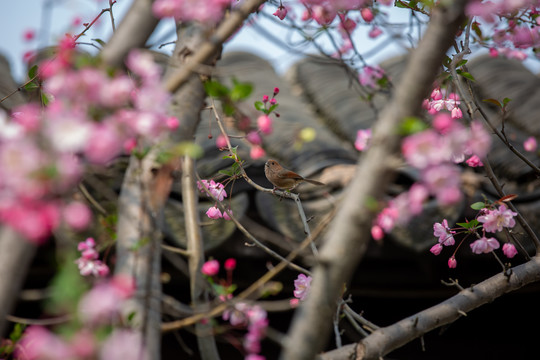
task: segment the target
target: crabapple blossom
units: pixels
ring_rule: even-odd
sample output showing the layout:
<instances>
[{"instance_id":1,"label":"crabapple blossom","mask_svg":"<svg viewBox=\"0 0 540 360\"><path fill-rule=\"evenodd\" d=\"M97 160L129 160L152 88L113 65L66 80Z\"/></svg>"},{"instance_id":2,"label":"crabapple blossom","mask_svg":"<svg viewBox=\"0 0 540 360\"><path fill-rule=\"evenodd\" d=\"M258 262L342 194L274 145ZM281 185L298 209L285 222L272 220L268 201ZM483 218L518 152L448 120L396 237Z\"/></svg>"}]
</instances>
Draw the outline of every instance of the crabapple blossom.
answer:
<instances>
[{"instance_id":1,"label":"crabapple blossom","mask_svg":"<svg viewBox=\"0 0 540 360\"><path fill-rule=\"evenodd\" d=\"M209 0L205 1L191 0L158 0L153 3L152 8L154 15L160 18L167 17L173 17L178 21L199 21L205 23L213 24L218 22L222 19L225 8L231 4L231 0Z\"/></svg>"},{"instance_id":2,"label":"crabapple blossom","mask_svg":"<svg viewBox=\"0 0 540 360\"><path fill-rule=\"evenodd\" d=\"M476 254L486 253L490 252L495 249L498 249L500 245L498 241L494 238L489 238L483 237L479 239L470 244L471 250Z\"/></svg>"},{"instance_id":3,"label":"crabapple blossom","mask_svg":"<svg viewBox=\"0 0 540 360\"><path fill-rule=\"evenodd\" d=\"M78 305L78 310L80 317L84 323L95 324L107 324L116 319L120 314L126 300L133 295L135 290L133 277L125 275L118 275L107 281L99 283L92 288L89 292L84 295Z\"/></svg>"},{"instance_id":4,"label":"crabapple blossom","mask_svg":"<svg viewBox=\"0 0 540 360\"><path fill-rule=\"evenodd\" d=\"M223 217L223 216L220 210L217 206L212 206L214 207L210 207L206 212L206 215L211 219L218 219Z\"/></svg>"},{"instance_id":5,"label":"crabapple blossom","mask_svg":"<svg viewBox=\"0 0 540 360\"><path fill-rule=\"evenodd\" d=\"M80 202L74 201L65 206L62 211L62 215L64 220L68 226L76 230L81 230L86 228L89 224L92 218L92 214L88 206Z\"/></svg>"},{"instance_id":6,"label":"crabapple blossom","mask_svg":"<svg viewBox=\"0 0 540 360\"><path fill-rule=\"evenodd\" d=\"M215 260L210 260L204 263L201 268L201 272L205 275L210 276L216 276L219 271L219 269L220 265L218 261L214 259Z\"/></svg>"},{"instance_id":7,"label":"crabapple blossom","mask_svg":"<svg viewBox=\"0 0 540 360\"><path fill-rule=\"evenodd\" d=\"M485 231L495 233L503 230L503 227L511 228L515 226L515 221L514 217L518 214L507 208L505 204L501 204L498 209L490 210L484 208L484 214L478 217L478 221L483 223L483 227Z\"/></svg>"},{"instance_id":8,"label":"crabapple blossom","mask_svg":"<svg viewBox=\"0 0 540 360\"><path fill-rule=\"evenodd\" d=\"M503 253L509 258L512 258L518 253L514 245L510 243L505 243L502 248Z\"/></svg>"},{"instance_id":9,"label":"crabapple blossom","mask_svg":"<svg viewBox=\"0 0 540 360\"><path fill-rule=\"evenodd\" d=\"M294 282L295 289L293 293L295 297L301 300L305 300L309 292L311 284L312 278L311 276L307 276L304 274L299 274L297 278Z\"/></svg>"},{"instance_id":10,"label":"crabapple blossom","mask_svg":"<svg viewBox=\"0 0 540 360\"><path fill-rule=\"evenodd\" d=\"M271 118L267 115L262 115L258 117L257 122L258 129L264 134L267 135L271 134L273 130Z\"/></svg>"},{"instance_id":11,"label":"crabapple blossom","mask_svg":"<svg viewBox=\"0 0 540 360\"><path fill-rule=\"evenodd\" d=\"M206 188L207 191L218 201L222 202L226 196L227 198L227 194L222 183L216 182L213 180L207 181L209 180L201 180L197 182L198 189L202 192L206 194L208 194L202 189Z\"/></svg>"},{"instance_id":12,"label":"crabapple blossom","mask_svg":"<svg viewBox=\"0 0 540 360\"><path fill-rule=\"evenodd\" d=\"M371 129L361 129L357 131L357 135L355 143L355 148L359 151L363 151L368 149L369 147L369 143L372 136L372 134Z\"/></svg>"},{"instance_id":13,"label":"crabapple blossom","mask_svg":"<svg viewBox=\"0 0 540 360\"><path fill-rule=\"evenodd\" d=\"M434 232L434 236L439 238L439 243L446 246L451 246L455 244L455 241L453 235L456 234L456 231L451 230L448 225L447 219L443 219L442 223L435 223L433 226Z\"/></svg>"},{"instance_id":14,"label":"crabapple blossom","mask_svg":"<svg viewBox=\"0 0 540 360\"><path fill-rule=\"evenodd\" d=\"M216 141L216 146L219 148L226 148L228 144L227 143L227 139L225 135L221 134L217 136Z\"/></svg>"},{"instance_id":15,"label":"crabapple blossom","mask_svg":"<svg viewBox=\"0 0 540 360\"><path fill-rule=\"evenodd\" d=\"M102 346L99 359L104 360L130 359L149 360L150 357L144 346L144 341L142 337L142 333L126 329L115 329L109 337L105 341Z\"/></svg>"},{"instance_id":16,"label":"crabapple blossom","mask_svg":"<svg viewBox=\"0 0 540 360\"><path fill-rule=\"evenodd\" d=\"M365 66L362 70L359 75L359 81L361 85L374 89L378 89L380 86L377 81L381 79L386 75L384 71L381 67L377 65L378 66Z\"/></svg>"},{"instance_id":17,"label":"crabapple blossom","mask_svg":"<svg viewBox=\"0 0 540 360\"><path fill-rule=\"evenodd\" d=\"M479 167L483 166L483 163L477 155L473 155L468 159L466 161L467 165L471 167Z\"/></svg>"},{"instance_id":18,"label":"crabapple blossom","mask_svg":"<svg viewBox=\"0 0 540 360\"><path fill-rule=\"evenodd\" d=\"M438 243L436 244L430 248L430 252L434 254L435 255L439 255L442 251L443 247L441 243Z\"/></svg>"},{"instance_id":19,"label":"crabapple blossom","mask_svg":"<svg viewBox=\"0 0 540 360\"><path fill-rule=\"evenodd\" d=\"M373 26L368 33L368 37L372 39L374 39L381 35L383 33L382 29L377 26Z\"/></svg>"},{"instance_id":20,"label":"crabapple blossom","mask_svg":"<svg viewBox=\"0 0 540 360\"><path fill-rule=\"evenodd\" d=\"M67 359L72 358L73 354L68 343L63 340L45 328L41 326L32 325L26 329L22 338L15 348L15 355L17 359L25 360L48 359Z\"/></svg>"},{"instance_id":21,"label":"crabapple blossom","mask_svg":"<svg viewBox=\"0 0 540 360\"><path fill-rule=\"evenodd\" d=\"M456 268L457 266L457 262L455 258L455 256L453 256L449 258L448 263L448 267L451 268Z\"/></svg>"},{"instance_id":22,"label":"crabapple blossom","mask_svg":"<svg viewBox=\"0 0 540 360\"><path fill-rule=\"evenodd\" d=\"M253 145L250 150L250 157L255 160L263 157L267 154L266 153L262 147L258 145Z\"/></svg>"},{"instance_id":23,"label":"crabapple blossom","mask_svg":"<svg viewBox=\"0 0 540 360\"><path fill-rule=\"evenodd\" d=\"M232 258L229 258L225 260L224 265L225 270L231 271L235 269L236 267L236 259Z\"/></svg>"},{"instance_id":24,"label":"crabapple blossom","mask_svg":"<svg viewBox=\"0 0 540 360\"><path fill-rule=\"evenodd\" d=\"M366 7L366 8L361 9L360 13L363 20L369 23L374 20L374 15L371 9Z\"/></svg>"},{"instance_id":25,"label":"crabapple blossom","mask_svg":"<svg viewBox=\"0 0 540 360\"><path fill-rule=\"evenodd\" d=\"M99 254L95 247L95 242L93 238L88 238L83 242L78 243L78 250L81 251L81 257L75 260L75 264L77 264L81 275L84 276L92 275L96 277L104 277L108 275L110 271L107 265L98 259L99 258Z\"/></svg>"},{"instance_id":26,"label":"crabapple blossom","mask_svg":"<svg viewBox=\"0 0 540 360\"><path fill-rule=\"evenodd\" d=\"M537 148L537 142L535 137L531 136L524 141L523 146L525 150L526 151L530 152L534 152Z\"/></svg>"},{"instance_id":27,"label":"crabapple blossom","mask_svg":"<svg viewBox=\"0 0 540 360\"><path fill-rule=\"evenodd\" d=\"M277 9L272 15L273 15L277 17L281 20L283 20L286 16L288 11L286 7L282 5L280 5Z\"/></svg>"}]
</instances>

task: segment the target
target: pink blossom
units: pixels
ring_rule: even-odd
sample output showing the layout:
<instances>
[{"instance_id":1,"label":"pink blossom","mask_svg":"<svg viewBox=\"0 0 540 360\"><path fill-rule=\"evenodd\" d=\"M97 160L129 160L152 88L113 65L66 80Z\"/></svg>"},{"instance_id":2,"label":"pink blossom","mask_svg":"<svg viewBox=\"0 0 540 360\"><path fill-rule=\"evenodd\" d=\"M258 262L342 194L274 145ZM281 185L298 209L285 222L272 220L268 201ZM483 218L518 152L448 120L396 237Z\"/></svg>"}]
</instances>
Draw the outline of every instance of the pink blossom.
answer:
<instances>
[{"instance_id":1,"label":"pink blossom","mask_svg":"<svg viewBox=\"0 0 540 360\"><path fill-rule=\"evenodd\" d=\"M150 358L144 346L144 341L141 334L143 333L125 329L115 329L104 342L100 351L100 360L111 360L126 359L149 360Z\"/></svg>"},{"instance_id":2,"label":"pink blossom","mask_svg":"<svg viewBox=\"0 0 540 360\"><path fill-rule=\"evenodd\" d=\"M258 117L257 121L257 125L259 129L262 133L267 135L271 134L273 130L271 118L267 115L262 115Z\"/></svg>"},{"instance_id":3,"label":"pink blossom","mask_svg":"<svg viewBox=\"0 0 540 360\"><path fill-rule=\"evenodd\" d=\"M234 270L236 267L236 259L232 258L229 258L225 260L224 265L225 270L230 271Z\"/></svg>"},{"instance_id":4,"label":"pink blossom","mask_svg":"<svg viewBox=\"0 0 540 360\"><path fill-rule=\"evenodd\" d=\"M523 146L525 150L526 151L530 152L534 152L537 148L537 142L535 137L531 136L524 141Z\"/></svg>"},{"instance_id":5,"label":"pink blossom","mask_svg":"<svg viewBox=\"0 0 540 360\"><path fill-rule=\"evenodd\" d=\"M247 141L254 145L261 145L262 143L262 139L261 137L257 131L249 131L251 132L247 133L246 138Z\"/></svg>"},{"instance_id":6,"label":"pink blossom","mask_svg":"<svg viewBox=\"0 0 540 360\"><path fill-rule=\"evenodd\" d=\"M461 109L458 107L456 107L451 110L451 117L455 119L458 119L463 117L463 115Z\"/></svg>"},{"instance_id":7,"label":"pink blossom","mask_svg":"<svg viewBox=\"0 0 540 360\"><path fill-rule=\"evenodd\" d=\"M216 141L216 147L221 148L225 148L228 146L227 141L227 139L225 135L221 134L217 136Z\"/></svg>"},{"instance_id":8,"label":"pink blossom","mask_svg":"<svg viewBox=\"0 0 540 360\"><path fill-rule=\"evenodd\" d=\"M377 89L380 87L377 81L385 76L384 70L379 66L371 67L373 66L365 66L362 70L359 75L359 81L361 85L369 87L373 89Z\"/></svg>"},{"instance_id":9,"label":"pink blossom","mask_svg":"<svg viewBox=\"0 0 540 360\"><path fill-rule=\"evenodd\" d=\"M105 165L120 153L122 149L122 143L118 141L120 136L115 128L110 125L103 123L94 127L84 150L86 158L91 162L98 164Z\"/></svg>"},{"instance_id":10,"label":"pink blossom","mask_svg":"<svg viewBox=\"0 0 540 360\"><path fill-rule=\"evenodd\" d=\"M273 91L273 95L275 96L279 94L280 90L278 87L275 87Z\"/></svg>"},{"instance_id":11,"label":"pink blossom","mask_svg":"<svg viewBox=\"0 0 540 360\"><path fill-rule=\"evenodd\" d=\"M439 238L439 243L446 246L451 246L455 244L455 241L453 235L457 232L452 230L451 230L448 225L447 219L443 219L442 223L435 223L433 226L434 232L434 236Z\"/></svg>"},{"instance_id":12,"label":"pink blossom","mask_svg":"<svg viewBox=\"0 0 540 360\"><path fill-rule=\"evenodd\" d=\"M288 11L286 7L282 5L280 5L277 9L273 14L273 15L277 17L281 20L283 20L286 16Z\"/></svg>"},{"instance_id":13,"label":"pink blossom","mask_svg":"<svg viewBox=\"0 0 540 360\"><path fill-rule=\"evenodd\" d=\"M26 29L23 33L23 39L26 41L30 41L34 39L35 37L35 30L33 29Z\"/></svg>"},{"instance_id":14,"label":"pink blossom","mask_svg":"<svg viewBox=\"0 0 540 360\"><path fill-rule=\"evenodd\" d=\"M494 238L489 238L483 237L479 239L470 244L471 250L476 254L487 253L499 248L499 242Z\"/></svg>"},{"instance_id":15,"label":"pink blossom","mask_svg":"<svg viewBox=\"0 0 540 360\"><path fill-rule=\"evenodd\" d=\"M431 166L424 169L421 175L424 183L431 193L436 197L438 202L442 205L449 205L454 204L461 199L460 182L460 170L455 165L442 163L442 165Z\"/></svg>"},{"instance_id":16,"label":"pink blossom","mask_svg":"<svg viewBox=\"0 0 540 360\"><path fill-rule=\"evenodd\" d=\"M24 360L57 359L68 359L72 357L71 349L67 343L43 327L33 325L26 329L22 338L15 348L15 354L17 359Z\"/></svg>"},{"instance_id":17,"label":"pink blossom","mask_svg":"<svg viewBox=\"0 0 540 360\"><path fill-rule=\"evenodd\" d=\"M374 20L374 15L371 9L369 8L362 8L360 12L362 18L368 23L369 23Z\"/></svg>"},{"instance_id":18,"label":"pink blossom","mask_svg":"<svg viewBox=\"0 0 540 360\"><path fill-rule=\"evenodd\" d=\"M433 164L438 164L448 156L445 152L445 148L441 147L442 140L439 134L438 134L433 130L426 130L421 132L408 136L402 141L402 152L407 162L414 167L421 169Z\"/></svg>"},{"instance_id":19,"label":"pink blossom","mask_svg":"<svg viewBox=\"0 0 540 360\"><path fill-rule=\"evenodd\" d=\"M86 228L90 223L92 218L92 214L89 208L83 203L75 201L70 203L64 207L63 212L63 218L67 225L76 230L81 230Z\"/></svg>"},{"instance_id":20,"label":"pink blossom","mask_svg":"<svg viewBox=\"0 0 540 360\"><path fill-rule=\"evenodd\" d=\"M511 228L515 226L515 221L514 217L518 214L510 210L504 205L500 205L499 209L491 210L485 210L484 215L479 216L478 219L479 222L483 223L483 227L485 231L495 233L503 230L503 227Z\"/></svg>"},{"instance_id":21,"label":"pink blossom","mask_svg":"<svg viewBox=\"0 0 540 360\"><path fill-rule=\"evenodd\" d=\"M442 244L440 243L438 243L431 247L430 252L434 254L435 255L439 255L441 252L443 248Z\"/></svg>"},{"instance_id":22,"label":"pink blossom","mask_svg":"<svg viewBox=\"0 0 540 360\"><path fill-rule=\"evenodd\" d=\"M225 321L229 321L231 325L236 326L242 325L247 323L247 319L246 312L249 307L246 303L240 302L234 305L234 308L228 308L223 314L223 318Z\"/></svg>"},{"instance_id":23,"label":"pink blossom","mask_svg":"<svg viewBox=\"0 0 540 360\"><path fill-rule=\"evenodd\" d=\"M266 153L262 147L257 145L253 145L250 150L250 157L255 160L263 157L267 154Z\"/></svg>"},{"instance_id":24,"label":"pink blossom","mask_svg":"<svg viewBox=\"0 0 540 360\"><path fill-rule=\"evenodd\" d=\"M491 137L490 135L480 121L476 120L471 122L470 130L470 134L469 138L467 142L467 148L469 153L477 155L480 158L485 158L488 153L490 149L491 143Z\"/></svg>"},{"instance_id":25,"label":"pink blossom","mask_svg":"<svg viewBox=\"0 0 540 360\"><path fill-rule=\"evenodd\" d=\"M79 303L78 310L80 317L85 323L98 324L109 324L119 316L122 309L125 305L125 301L133 295L134 289L134 281L130 276L118 275L111 280L99 283L92 288L89 292L85 294Z\"/></svg>"},{"instance_id":26,"label":"pink blossom","mask_svg":"<svg viewBox=\"0 0 540 360\"><path fill-rule=\"evenodd\" d=\"M159 81L160 72L159 68L155 63L150 53L139 50L132 50L128 55L126 62L128 68L134 73L147 81Z\"/></svg>"},{"instance_id":27,"label":"pink blossom","mask_svg":"<svg viewBox=\"0 0 540 360\"><path fill-rule=\"evenodd\" d=\"M449 258L448 263L448 267L451 268L456 268L457 266L457 262L454 256L453 256Z\"/></svg>"},{"instance_id":28,"label":"pink blossom","mask_svg":"<svg viewBox=\"0 0 540 360\"><path fill-rule=\"evenodd\" d=\"M384 237L384 233L383 229L379 226L377 225L373 225L371 229L371 235L373 238L373 239L377 241L382 239Z\"/></svg>"},{"instance_id":29,"label":"pink blossom","mask_svg":"<svg viewBox=\"0 0 540 360\"><path fill-rule=\"evenodd\" d=\"M60 216L57 203L48 203L40 201L23 200L12 203L6 203L0 204L0 220L8 225L29 240L35 243L42 243L50 235L52 230L56 229L59 223Z\"/></svg>"},{"instance_id":30,"label":"pink blossom","mask_svg":"<svg viewBox=\"0 0 540 360\"><path fill-rule=\"evenodd\" d=\"M311 276L307 276L303 274L299 274L297 278L294 282L295 289L293 293L295 297L301 300L305 300L309 292L311 284L312 279Z\"/></svg>"},{"instance_id":31,"label":"pink blossom","mask_svg":"<svg viewBox=\"0 0 540 360\"><path fill-rule=\"evenodd\" d=\"M503 253L509 258L512 258L518 253L514 245L510 243L505 243L502 248Z\"/></svg>"},{"instance_id":32,"label":"pink blossom","mask_svg":"<svg viewBox=\"0 0 540 360\"><path fill-rule=\"evenodd\" d=\"M230 0L209 0L205 1L191 0L158 0L153 3L152 8L154 15L160 18L167 17L173 17L178 21L200 21L200 22L213 24L222 19L225 8L230 5Z\"/></svg>"},{"instance_id":33,"label":"pink blossom","mask_svg":"<svg viewBox=\"0 0 540 360\"><path fill-rule=\"evenodd\" d=\"M229 214L233 215L233 213L232 209L228 208L230 209L227 209L227 211L223 211L223 219L229 221L231 220L231 218Z\"/></svg>"},{"instance_id":34,"label":"pink blossom","mask_svg":"<svg viewBox=\"0 0 540 360\"><path fill-rule=\"evenodd\" d=\"M223 215L222 214L220 210L217 206L212 206L214 207L211 207L206 211L206 215L211 219L217 219L222 218Z\"/></svg>"},{"instance_id":35,"label":"pink blossom","mask_svg":"<svg viewBox=\"0 0 540 360\"><path fill-rule=\"evenodd\" d=\"M382 29L376 26L373 26L368 33L368 37L372 39L374 39L381 35L383 33Z\"/></svg>"},{"instance_id":36,"label":"pink blossom","mask_svg":"<svg viewBox=\"0 0 540 360\"><path fill-rule=\"evenodd\" d=\"M201 272L205 275L210 276L214 276L218 274L220 265L218 261L214 259L215 260L210 260L204 263L201 268Z\"/></svg>"},{"instance_id":37,"label":"pink blossom","mask_svg":"<svg viewBox=\"0 0 540 360\"><path fill-rule=\"evenodd\" d=\"M368 149L369 148L369 144L372 136L372 133L371 129L361 129L357 131L357 135L355 143L355 148L359 151L363 151Z\"/></svg>"},{"instance_id":38,"label":"pink blossom","mask_svg":"<svg viewBox=\"0 0 540 360\"><path fill-rule=\"evenodd\" d=\"M202 180L197 182L198 189L202 192L208 195L203 189L206 188L211 195L213 197L219 202L223 201L226 196L227 198L227 194L223 184L218 182L216 182L213 180L207 181L209 180Z\"/></svg>"},{"instance_id":39,"label":"pink blossom","mask_svg":"<svg viewBox=\"0 0 540 360\"><path fill-rule=\"evenodd\" d=\"M81 251L81 257L74 261L77 265L82 276L92 275L96 277L104 277L108 275L110 271L107 265L98 259L99 258L99 254L95 247L95 242L93 238L88 238L83 242L78 243L78 250Z\"/></svg>"},{"instance_id":40,"label":"pink blossom","mask_svg":"<svg viewBox=\"0 0 540 360\"><path fill-rule=\"evenodd\" d=\"M393 207L394 203L390 203L389 206L385 207L377 216L375 220L375 225L378 225L384 232L389 233L394 227L400 215L398 210L394 205Z\"/></svg>"},{"instance_id":41,"label":"pink blossom","mask_svg":"<svg viewBox=\"0 0 540 360\"><path fill-rule=\"evenodd\" d=\"M467 159L466 161L467 165L471 167L479 167L483 166L483 163L478 156L474 155Z\"/></svg>"}]
</instances>

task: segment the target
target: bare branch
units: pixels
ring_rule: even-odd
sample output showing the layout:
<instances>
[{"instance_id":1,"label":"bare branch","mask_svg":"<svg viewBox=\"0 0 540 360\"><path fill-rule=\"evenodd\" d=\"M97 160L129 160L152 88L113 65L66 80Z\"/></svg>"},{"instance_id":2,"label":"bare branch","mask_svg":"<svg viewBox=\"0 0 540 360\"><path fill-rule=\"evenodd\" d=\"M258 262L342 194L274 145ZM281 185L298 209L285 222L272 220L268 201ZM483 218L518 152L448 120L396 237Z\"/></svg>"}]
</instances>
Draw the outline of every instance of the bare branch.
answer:
<instances>
[{"instance_id":1,"label":"bare branch","mask_svg":"<svg viewBox=\"0 0 540 360\"><path fill-rule=\"evenodd\" d=\"M322 360L329 360L350 359L355 354L354 360L377 359L436 328L452 323L476 308L488 303L505 294L518 289L530 283L540 281L540 257L537 256L527 263L512 268L510 276L502 272L478 284L461 291L456 295L443 302L404 319L392 325L377 330L357 344L350 344L336 350L321 355Z\"/></svg>"}]
</instances>

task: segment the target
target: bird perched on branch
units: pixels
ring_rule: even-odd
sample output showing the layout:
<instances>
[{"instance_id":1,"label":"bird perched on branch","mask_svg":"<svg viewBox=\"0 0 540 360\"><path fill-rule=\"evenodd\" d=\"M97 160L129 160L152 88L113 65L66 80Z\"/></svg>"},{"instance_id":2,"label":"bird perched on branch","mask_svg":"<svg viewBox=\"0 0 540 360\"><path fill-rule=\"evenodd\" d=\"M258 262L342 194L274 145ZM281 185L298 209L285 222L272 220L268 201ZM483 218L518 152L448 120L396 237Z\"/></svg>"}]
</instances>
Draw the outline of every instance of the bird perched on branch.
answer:
<instances>
[{"instance_id":1,"label":"bird perched on branch","mask_svg":"<svg viewBox=\"0 0 540 360\"><path fill-rule=\"evenodd\" d=\"M294 172L284 168L275 160L269 159L265 164L265 175L270 182L274 185L274 190L278 189L277 188L285 190L290 190L294 189L297 185L303 181L309 182L309 183L320 186L325 184L315 180L305 178L298 174Z\"/></svg>"}]
</instances>

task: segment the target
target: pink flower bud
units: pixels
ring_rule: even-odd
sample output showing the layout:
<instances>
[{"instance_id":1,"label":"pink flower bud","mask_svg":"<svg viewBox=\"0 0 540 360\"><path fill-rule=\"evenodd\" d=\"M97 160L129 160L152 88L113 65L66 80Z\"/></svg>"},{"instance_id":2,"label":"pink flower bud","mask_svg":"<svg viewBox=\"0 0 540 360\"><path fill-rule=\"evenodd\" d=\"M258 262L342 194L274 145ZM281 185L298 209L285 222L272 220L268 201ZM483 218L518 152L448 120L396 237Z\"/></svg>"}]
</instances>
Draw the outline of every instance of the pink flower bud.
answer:
<instances>
[{"instance_id":1,"label":"pink flower bud","mask_svg":"<svg viewBox=\"0 0 540 360\"><path fill-rule=\"evenodd\" d=\"M216 139L216 146L219 148L223 148L227 147L227 141L226 137L222 134L220 134Z\"/></svg>"},{"instance_id":2,"label":"pink flower bud","mask_svg":"<svg viewBox=\"0 0 540 360\"><path fill-rule=\"evenodd\" d=\"M525 150L529 152L534 152L537 148L537 142L535 138L531 136L524 141L523 145Z\"/></svg>"},{"instance_id":3,"label":"pink flower bud","mask_svg":"<svg viewBox=\"0 0 540 360\"><path fill-rule=\"evenodd\" d=\"M210 276L214 276L218 274L220 265L218 261L216 260L209 260L203 264L201 268L201 272L205 275Z\"/></svg>"},{"instance_id":4,"label":"pink flower bud","mask_svg":"<svg viewBox=\"0 0 540 360\"><path fill-rule=\"evenodd\" d=\"M277 10L273 13L273 15L278 17L281 21L282 20L286 17L288 10L287 12L287 8L281 5L282 6L279 6Z\"/></svg>"},{"instance_id":5,"label":"pink flower bud","mask_svg":"<svg viewBox=\"0 0 540 360\"><path fill-rule=\"evenodd\" d=\"M273 93L274 96L278 95L280 90L278 87L275 87Z\"/></svg>"},{"instance_id":6,"label":"pink flower bud","mask_svg":"<svg viewBox=\"0 0 540 360\"><path fill-rule=\"evenodd\" d=\"M177 117L171 116L172 117L168 117L166 121L166 125L169 130L175 130L179 128L180 123Z\"/></svg>"},{"instance_id":7,"label":"pink flower bud","mask_svg":"<svg viewBox=\"0 0 540 360\"><path fill-rule=\"evenodd\" d=\"M86 228L90 223L92 218L92 214L89 208L84 204L80 202L72 202L66 206L63 210L63 218L68 226L75 230L81 230Z\"/></svg>"},{"instance_id":8,"label":"pink flower bud","mask_svg":"<svg viewBox=\"0 0 540 360\"><path fill-rule=\"evenodd\" d=\"M267 135L271 134L273 130L272 126L272 122L271 118L267 115L262 115L257 119L257 123L258 127L261 131L263 133Z\"/></svg>"},{"instance_id":9,"label":"pink flower bud","mask_svg":"<svg viewBox=\"0 0 540 360\"><path fill-rule=\"evenodd\" d=\"M254 131L250 131L246 136L246 140L252 144L255 145L260 145L262 144L262 140L261 137L258 132Z\"/></svg>"},{"instance_id":10,"label":"pink flower bud","mask_svg":"<svg viewBox=\"0 0 540 360\"><path fill-rule=\"evenodd\" d=\"M374 20L374 15L371 9L369 8L363 8L361 11L361 15L365 22L369 23Z\"/></svg>"},{"instance_id":11,"label":"pink flower bud","mask_svg":"<svg viewBox=\"0 0 540 360\"><path fill-rule=\"evenodd\" d=\"M222 217L221 211L215 206L213 206L208 209L206 213L207 216L212 219L218 219Z\"/></svg>"},{"instance_id":12,"label":"pink flower bud","mask_svg":"<svg viewBox=\"0 0 540 360\"><path fill-rule=\"evenodd\" d=\"M262 99L263 103L267 103L269 99L269 96L267 95L263 95Z\"/></svg>"},{"instance_id":13,"label":"pink flower bud","mask_svg":"<svg viewBox=\"0 0 540 360\"><path fill-rule=\"evenodd\" d=\"M448 263L448 267L451 268L456 268L457 264L457 262L454 256L453 256L449 258Z\"/></svg>"},{"instance_id":14,"label":"pink flower bud","mask_svg":"<svg viewBox=\"0 0 540 360\"><path fill-rule=\"evenodd\" d=\"M257 145L255 145L251 147L250 153L250 157L254 160L264 157L266 154L263 148Z\"/></svg>"},{"instance_id":15,"label":"pink flower bud","mask_svg":"<svg viewBox=\"0 0 540 360\"><path fill-rule=\"evenodd\" d=\"M374 225L371 229L371 234L374 240L380 240L384 237L384 233L381 227L377 225Z\"/></svg>"},{"instance_id":16,"label":"pink flower bud","mask_svg":"<svg viewBox=\"0 0 540 360\"><path fill-rule=\"evenodd\" d=\"M443 248L443 247L441 243L436 243L429 251L435 255L439 255L441 252Z\"/></svg>"},{"instance_id":17,"label":"pink flower bud","mask_svg":"<svg viewBox=\"0 0 540 360\"><path fill-rule=\"evenodd\" d=\"M225 260L224 266L225 270L229 270L227 271L234 270L236 267L236 259L232 258L229 258Z\"/></svg>"},{"instance_id":18,"label":"pink flower bud","mask_svg":"<svg viewBox=\"0 0 540 360\"><path fill-rule=\"evenodd\" d=\"M508 258L512 258L518 253L514 245L510 243L505 243L502 248L503 252Z\"/></svg>"}]
</instances>

